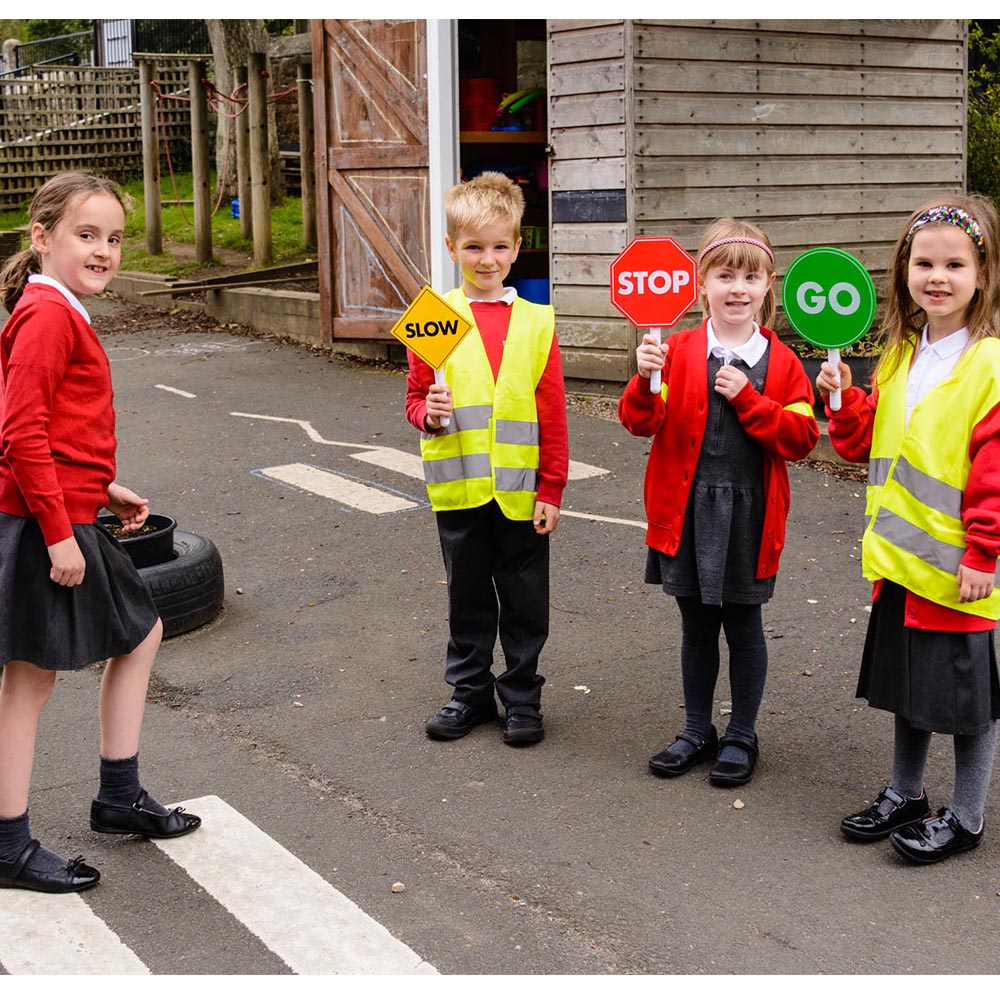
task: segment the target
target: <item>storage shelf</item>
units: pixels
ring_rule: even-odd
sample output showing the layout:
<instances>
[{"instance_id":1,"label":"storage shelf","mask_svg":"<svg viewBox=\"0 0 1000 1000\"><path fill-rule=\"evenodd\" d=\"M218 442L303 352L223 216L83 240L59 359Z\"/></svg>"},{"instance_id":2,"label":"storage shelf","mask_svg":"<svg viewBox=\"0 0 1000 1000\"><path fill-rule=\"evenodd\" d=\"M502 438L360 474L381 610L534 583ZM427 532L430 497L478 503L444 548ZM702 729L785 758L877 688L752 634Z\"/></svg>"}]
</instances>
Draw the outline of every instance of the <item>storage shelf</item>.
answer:
<instances>
[{"instance_id":1,"label":"storage shelf","mask_svg":"<svg viewBox=\"0 0 1000 1000\"><path fill-rule=\"evenodd\" d=\"M546 133L538 131L463 131L459 133L460 143L501 144L517 143L526 144L544 144L547 140Z\"/></svg>"}]
</instances>

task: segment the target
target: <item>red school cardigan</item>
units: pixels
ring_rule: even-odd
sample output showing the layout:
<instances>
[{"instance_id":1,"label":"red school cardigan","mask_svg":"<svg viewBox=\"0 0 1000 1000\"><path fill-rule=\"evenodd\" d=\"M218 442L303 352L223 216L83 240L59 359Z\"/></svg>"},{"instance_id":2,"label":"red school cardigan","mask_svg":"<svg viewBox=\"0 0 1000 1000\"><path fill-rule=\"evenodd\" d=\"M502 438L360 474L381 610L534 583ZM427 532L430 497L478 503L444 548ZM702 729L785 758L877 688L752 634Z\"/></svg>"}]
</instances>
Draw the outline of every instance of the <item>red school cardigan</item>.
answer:
<instances>
[{"instance_id":1,"label":"red school cardigan","mask_svg":"<svg viewBox=\"0 0 1000 1000\"><path fill-rule=\"evenodd\" d=\"M686 509L706 426L708 409L707 322L695 329L672 334L662 380L667 397L649 392L648 380L637 375L629 381L619 402L619 418L627 430L637 437L653 437L645 478L644 493L648 527L646 541L650 547L673 556L679 547ZM790 490L786 462L803 459L814 449L820 434L814 414L812 387L797 356L770 329L760 328L769 343L768 369L763 392L759 394L748 382L731 402L743 427L761 446L766 507L756 577L763 580L776 574L785 538L785 526L790 504Z\"/></svg>"}]
</instances>

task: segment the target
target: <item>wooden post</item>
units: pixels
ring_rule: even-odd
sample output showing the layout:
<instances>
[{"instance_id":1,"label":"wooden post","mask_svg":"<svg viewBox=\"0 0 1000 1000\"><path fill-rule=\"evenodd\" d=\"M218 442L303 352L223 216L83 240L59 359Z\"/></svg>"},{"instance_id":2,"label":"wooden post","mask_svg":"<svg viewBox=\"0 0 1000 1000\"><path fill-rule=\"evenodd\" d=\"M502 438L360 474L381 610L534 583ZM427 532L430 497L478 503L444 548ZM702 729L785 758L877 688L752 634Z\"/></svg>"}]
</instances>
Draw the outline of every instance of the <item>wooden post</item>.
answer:
<instances>
[{"instance_id":1,"label":"wooden post","mask_svg":"<svg viewBox=\"0 0 1000 1000\"><path fill-rule=\"evenodd\" d=\"M146 60L139 60L141 125L145 216L146 252L150 255L162 254L162 229L157 105L152 86L155 64Z\"/></svg>"},{"instance_id":2,"label":"wooden post","mask_svg":"<svg viewBox=\"0 0 1000 1000\"><path fill-rule=\"evenodd\" d=\"M254 264L258 267L266 266L272 259L272 248L270 206L270 163L268 142L267 105L268 78L265 74L265 53L250 53L248 60L248 82L249 94L251 187Z\"/></svg>"},{"instance_id":3,"label":"wooden post","mask_svg":"<svg viewBox=\"0 0 1000 1000\"><path fill-rule=\"evenodd\" d=\"M235 120L236 146L236 157L237 195L240 213L239 224L241 238L248 240L252 237L252 200L250 180L249 142L250 126L249 107ZM247 68L242 66L236 69L237 91L243 101L247 101Z\"/></svg>"},{"instance_id":4,"label":"wooden post","mask_svg":"<svg viewBox=\"0 0 1000 1000\"><path fill-rule=\"evenodd\" d=\"M199 264L211 264L212 252L211 186L208 141L208 113L205 80L205 62L188 60L191 119L192 168L196 258Z\"/></svg>"},{"instance_id":5,"label":"wooden post","mask_svg":"<svg viewBox=\"0 0 1000 1000\"><path fill-rule=\"evenodd\" d=\"M312 62L303 62L298 65L298 103L301 191L301 205L303 225L303 246L308 249L313 249L317 246L315 152L312 87Z\"/></svg>"}]
</instances>

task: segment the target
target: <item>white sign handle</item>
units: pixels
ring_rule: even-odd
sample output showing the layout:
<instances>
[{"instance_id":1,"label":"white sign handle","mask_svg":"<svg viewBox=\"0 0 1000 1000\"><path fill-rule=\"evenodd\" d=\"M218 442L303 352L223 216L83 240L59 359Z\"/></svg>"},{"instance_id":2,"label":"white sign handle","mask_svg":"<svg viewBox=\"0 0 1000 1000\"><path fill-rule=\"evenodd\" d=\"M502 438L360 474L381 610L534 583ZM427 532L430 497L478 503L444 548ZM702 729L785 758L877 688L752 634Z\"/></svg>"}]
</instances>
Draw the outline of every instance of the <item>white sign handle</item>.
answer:
<instances>
[{"instance_id":1,"label":"white sign handle","mask_svg":"<svg viewBox=\"0 0 1000 1000\"><path fill-rule=\"evenodd\" d=\"M654 370L650 375L649 385L651 394L659 394L661 390L661 382L662 370ZM661 344L661 328L654 327L648 331L655 336L657 344Z\"/></svg>"},{"instance_id":2,"label":"white sign handle","mask_svg":"<svg viewBox=\"0 0 1000 1000\"><path fill-rule=\"evenodd\" d=\"M435 372L435 382L441 385L446 385L443 369L437 369ZM447 428L450 424L450 417L443 417L439 419L441 427Z\"/></svg>"},{"instance_id":3,"label":"white sign handle","mask_svg":"<svg viewBox=\"0 0 1000 1000\"><path fill-rule=\"evenodd\" d=\"M828 349L828 361L835 371L839 372L839 367L841 360L840 350L836 348ZM829 408L833 411L838 411L841 407L841 390L836 390L829 394L828 401Z\"/></svg>"}]
</instances>

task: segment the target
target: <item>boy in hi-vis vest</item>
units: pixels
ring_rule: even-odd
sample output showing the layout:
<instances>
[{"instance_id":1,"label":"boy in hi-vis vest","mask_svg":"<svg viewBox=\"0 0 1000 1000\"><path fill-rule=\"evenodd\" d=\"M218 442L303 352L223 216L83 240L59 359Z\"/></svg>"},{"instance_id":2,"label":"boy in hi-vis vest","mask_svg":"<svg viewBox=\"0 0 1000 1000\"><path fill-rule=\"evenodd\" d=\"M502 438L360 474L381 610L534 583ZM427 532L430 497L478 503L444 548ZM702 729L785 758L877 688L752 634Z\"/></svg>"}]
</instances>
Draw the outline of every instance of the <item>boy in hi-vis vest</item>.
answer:
<instances>
[{"instance_id":1,"label":"boy in hi-vis vest","mask_svg":"<svg viewBox=\"0 0 1000 1000\"><path fill-rule=\"evenodd\" d=\"M488 172L446 193L447 249L461 270L462 284L444 297L474 327L445 363L441 382L430 367L410 353L405 415L421 433L421 450L429 498L436 516L448 583L450 633L444 679L453 688L452 699L426 723L426 733L434 739L455 739L498 717L496 695L505 709L503 740L512 745L534 744L545 737L540 704L543 678L538 672L538 658L549 632L549 535L555 530L568 471L568 440L564 384L552 307L529 303L503 284L518 254L524 199L519 187L503 174ZM504 656L504 670L495 677L491 669L498 633Z\"/></svg>"}]
</instances>

